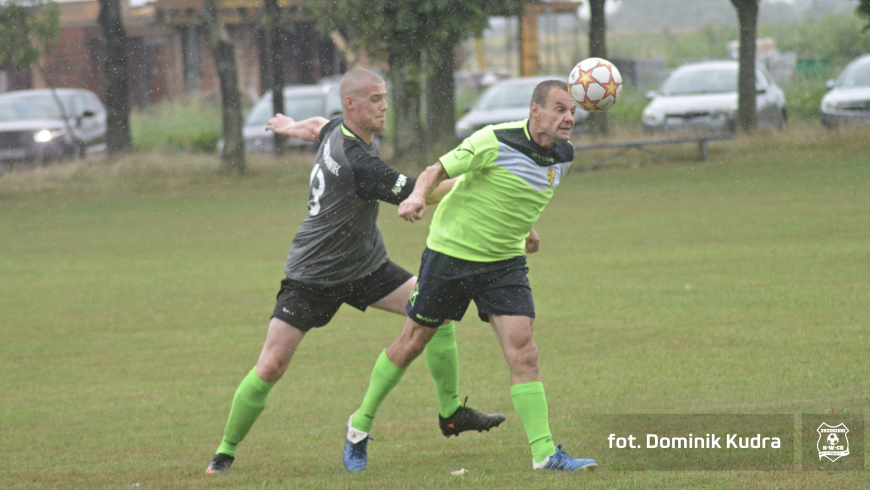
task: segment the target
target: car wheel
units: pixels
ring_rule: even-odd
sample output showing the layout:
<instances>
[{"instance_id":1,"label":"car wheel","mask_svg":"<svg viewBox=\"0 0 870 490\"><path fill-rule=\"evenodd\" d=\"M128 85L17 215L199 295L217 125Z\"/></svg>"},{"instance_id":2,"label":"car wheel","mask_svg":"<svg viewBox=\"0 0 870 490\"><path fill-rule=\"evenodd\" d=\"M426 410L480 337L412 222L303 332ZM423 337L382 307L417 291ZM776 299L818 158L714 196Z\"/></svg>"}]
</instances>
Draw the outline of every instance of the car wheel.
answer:
<instances>
[{"instance_id":1,"label":"car wheel","mask_svg":"<svg viewBox=\"0 0 870 490\"><path fill-rule=\"evenodd\" d=\"M786 108L783 108L781 112L781 116L778 127L779 130L782 131L786 130L788 121L788 112Z\"/></svg>"}]
</instances>

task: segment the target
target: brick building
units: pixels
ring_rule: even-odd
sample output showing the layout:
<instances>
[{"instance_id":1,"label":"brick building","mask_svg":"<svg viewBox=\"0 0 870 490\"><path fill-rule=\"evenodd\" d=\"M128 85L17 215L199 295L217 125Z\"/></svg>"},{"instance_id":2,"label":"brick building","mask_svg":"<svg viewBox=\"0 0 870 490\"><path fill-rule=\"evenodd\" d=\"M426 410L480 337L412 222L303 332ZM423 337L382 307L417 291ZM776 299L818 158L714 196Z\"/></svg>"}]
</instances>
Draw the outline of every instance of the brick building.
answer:
<instances>
[{"instance_id":1,"label":"brick building","mask_svg":"<svg viewBox=\"0 0 870 490\"><path fill-rule=\"evenodd\" d=\"M219 82L200 20L201 0L158 0L143 7L132 8L124 1L123 14L128 41L128 73L131 104L135 107L144 107L160 101L176 99L192 93L217 97L219 93ZM61 33L58 43L47 52L42 63L42 72L48 80L43 79L38 68L25 73L8 66L0 66L0 89L43 88L49 82L56 87L85 88L103 96L102 62L103 54L102 35L97 20L99 6L96 0L59 4L61 11ZM321 78L343 73L345 66L333 42L316 31L313 19L306 18L299 0L278 0L284 11L289 33L284 40L284 79L286 83L317 83ZM262 2L254 0L218 0L221 17L235 46L240 88L244 97L254 98L266 91L270 75L266 55L267 36L259 27Z\"/></svg>"}]
</instances>

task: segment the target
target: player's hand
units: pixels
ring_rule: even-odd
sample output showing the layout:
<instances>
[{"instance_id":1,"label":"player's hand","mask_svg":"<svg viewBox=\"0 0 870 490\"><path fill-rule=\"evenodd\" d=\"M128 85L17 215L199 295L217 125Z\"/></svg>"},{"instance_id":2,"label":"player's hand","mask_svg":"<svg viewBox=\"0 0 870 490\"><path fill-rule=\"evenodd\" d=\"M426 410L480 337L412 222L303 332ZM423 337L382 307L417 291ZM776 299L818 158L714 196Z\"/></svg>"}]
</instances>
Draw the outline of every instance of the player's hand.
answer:
<instances>
[{"instance_id":1,"label":"player's hand","mask_svg":"<svg viewBox=\"0 0 870 490\"><path fill-rule=\"evenodd\" d=\"M540 238L537 232L533 228L529 235L526 239L525 252L528 254L536 253L539 249Z\"/></svg>"},{"instance_id":2,"label":"player's hand","mask_svg":"<svg viewBox=\"0 0 870 490\"><path fill-rule=\"evenodd\" d=\"M405 220L413 223L417 220L421 219L425 214L425 199L422 198L415 194L411 194L407 199L400 203L398 211L399 216Z\"/></svg>"},{"instance_id":3,"label":"player's hand","mask_svg":"<svg viewBox=\"0 0 870 490\"><path fill-rule=\"evenodd\" d=\"M278 134L284 134L295 123L294 119L283 115L279 113L269 120L266 126L265 130L268 131L270 130Z\"/></svg>"}]
</instances>

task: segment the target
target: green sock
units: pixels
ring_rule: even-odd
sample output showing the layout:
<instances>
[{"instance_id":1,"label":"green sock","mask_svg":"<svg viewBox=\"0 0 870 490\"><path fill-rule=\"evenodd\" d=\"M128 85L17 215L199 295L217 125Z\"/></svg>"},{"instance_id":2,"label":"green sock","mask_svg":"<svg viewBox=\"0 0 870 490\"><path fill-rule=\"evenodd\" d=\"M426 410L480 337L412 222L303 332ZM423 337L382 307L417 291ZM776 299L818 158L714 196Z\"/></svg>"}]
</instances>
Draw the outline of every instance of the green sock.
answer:
<instances>
[{"instance_id":1,"label":"green sock","mask_svg":"<svg viewBox=\"0 0 870 490\"><path fill-rule=\"evenodd\" d=\"M458 391L458 350L455 335L455 322L441 326L425 348L425 354L426 364L434 381L441 417L446 418L452 415L460 406Z\"/></svg>"},{"instance_id":2,"label":"green sock","mask_svg":"<svg viewBox=\"0 0 870 490\"><path fill-rule=\"evenodd\" d=\"M354 417L351 424L353 428L366 433L370 432L373 424L373 420L382 402L393 388L398 384L406 370L398 368L389 360L384 349L377 360L371 376L370 384L361 406Z\"/></svg>"},{"instance_id":3,"label":"green sock","mask_svg":"<svg viewBox=\"0 0 870 490\"><path fill-rule=\"evenodd\" d=\"M541 462L547 457L556 453L556 450L549 427L547 404L542 381L519 383L511 387L511 394L514 407L520 418L527 435L533 458L537 462Z\"/></svg>"},{"instance_id":4,"label":"green sock","mask_svg":"<svg viewBox=\"0 0 870 490\"><path fill-rule=\"evenodd\" d=\"M246 436L266 406L266 400L269 393L275 383L264 382L258 375L254 367L241 382L235 394L232 406L222 442L216 452L235 457L238 445Z\"/></svg>"}]
</instances>

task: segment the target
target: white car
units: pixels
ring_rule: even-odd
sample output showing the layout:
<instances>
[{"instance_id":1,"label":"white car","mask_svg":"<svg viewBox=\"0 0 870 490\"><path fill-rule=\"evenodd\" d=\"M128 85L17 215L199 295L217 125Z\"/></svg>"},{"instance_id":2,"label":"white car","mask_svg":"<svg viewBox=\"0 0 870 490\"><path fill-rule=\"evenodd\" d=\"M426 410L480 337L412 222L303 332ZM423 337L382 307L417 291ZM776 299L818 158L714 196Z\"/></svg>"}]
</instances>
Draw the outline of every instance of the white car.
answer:
<instances>
[{"instance_id":1,"label":"white car","mask_svg":"<svg viewBox=\"0 0 870 490\"><path fill-rule=\"evenodd\" d=\"M870 123L870 55L864 55L852 61L843 71L836 81L831 80L827 82L827 87L831 90L822 99L820 110L822 124L829 128L842 123L851 123L855 122Z\"/></svg>"},{"instance_id":2,"label":"white car","mask_svg":"<svg viewBox=\"0 0 870 490\"><path fill-rule=\"evenodd\" d=\"M651 101L642 113L643 128L648 132L693 131L732 132L736 130L736 118L738 102L738 62L733 60L700 62L685 65L677 69L666 79L659 92L651 92L646 95ZM760 128L782 129L787 121L786 101L783 92L773 81L769 73L759 65L756 69L756 101L758 124Z\"/></svg>"},{"instance_id":3,"label":"white car","mask_svg":"<svg viewBox=\"0 0 870 490\"><path fill-rule=\"evenodd\" d=\"M55 89L62 104L63 110L49 89L21 90L0 94L0 161L46 162L106 150L106 112L98 97L92 92L82 89Z\"/></svg>"}]
</instances>

